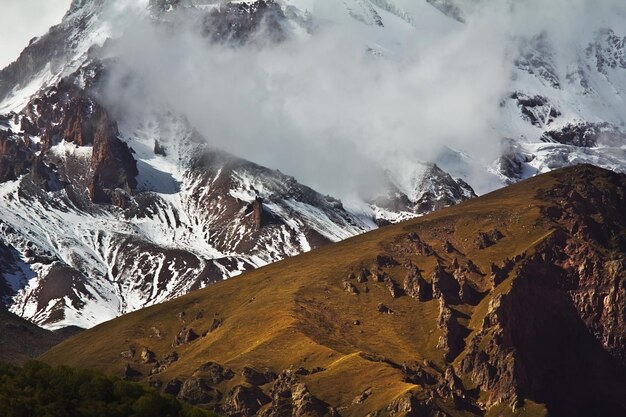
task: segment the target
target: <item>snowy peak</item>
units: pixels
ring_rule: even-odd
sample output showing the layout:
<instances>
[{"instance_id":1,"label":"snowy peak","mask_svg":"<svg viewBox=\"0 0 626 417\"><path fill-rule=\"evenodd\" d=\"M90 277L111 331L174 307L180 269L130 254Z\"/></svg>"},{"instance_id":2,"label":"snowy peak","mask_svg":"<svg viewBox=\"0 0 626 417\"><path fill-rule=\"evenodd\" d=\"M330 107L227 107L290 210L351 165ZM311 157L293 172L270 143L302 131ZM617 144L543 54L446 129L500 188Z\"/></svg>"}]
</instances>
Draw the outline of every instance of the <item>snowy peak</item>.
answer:
<instances>
[{"instance_id":1,"label":"snowy peak","mask_svg":"<svg viewBox=\"0 0 626 417\"><path fill-rule=\"evenodd\" d=\"M61 23L30 44L16 61L0 73L0 296L10 311L51 328L75 324L85 328L142 307L159 303L254 268L368 231L381 225L404 220L475 197L474 189L485 191L569 164L591 163L618 171L626 171L625 97L626 93L626 42L618 27L599 31L579 46L562 47L549 31L510 36L504 49L513 55L510 77L493 103L494 119L489 121L492 136L503 140L494 162L445 143L449 137L426 132L425 137L441 143L441 156L432 161L395 157L367 168L385 173L385 186L378 196L344 204L272 168L255 163L255 154L245 159L208 145L208 138L231 132L210 127L199 134L199 121L188 116L190 106L175 106L166 100L136 111L120 111L105 94L110 70L122 59L114 54L131 22L176 33L191 30L205 48L217 46L231 54L247 54L253 47L269 53L285 48L307 48L316 36L341 36L343 29L349 30L362 63L376 62L384 68L370 84L349 86L370 93L366 100L382 113L356 113L355 120L374 119L399 124L423 111L426 122L434 117L429 100L413 101L399 118L386 112L384 95L403 97L390 75L409 68L409 87L433 79L411 60L422 53L418 39L446 39L457 45L468 33L472 15L453 0L373 0L193 1L189 0L111 1L76 0ZM482 112L455 105L456 90L443 110L449 120L481 118ZM260 111L256 98L229 81L224 92ZM264 88L273 94L284 78L261 85L268 77L246 77L239 78L252 83L251 93ZM410 130L403 147L423 139L421 124ZM146 74L139 71L121 77L122 85ZM356 145L367 128L358 125ZM401 148L395 155L421 155ZM449 82L438 77L437 92ZM324 97L323 105L336 106L332 99ZM390 90L372 88L385 81ZM456 58L444 63L464 67ZM467 131L457 128L454 135L463 136ZM236 123L249 123L244 114ZM334 133L320 130L319 137ZM252 64L257 54L243 62ZM259 128L259 138L268 133Z\"/></svg>"}]
</instances>

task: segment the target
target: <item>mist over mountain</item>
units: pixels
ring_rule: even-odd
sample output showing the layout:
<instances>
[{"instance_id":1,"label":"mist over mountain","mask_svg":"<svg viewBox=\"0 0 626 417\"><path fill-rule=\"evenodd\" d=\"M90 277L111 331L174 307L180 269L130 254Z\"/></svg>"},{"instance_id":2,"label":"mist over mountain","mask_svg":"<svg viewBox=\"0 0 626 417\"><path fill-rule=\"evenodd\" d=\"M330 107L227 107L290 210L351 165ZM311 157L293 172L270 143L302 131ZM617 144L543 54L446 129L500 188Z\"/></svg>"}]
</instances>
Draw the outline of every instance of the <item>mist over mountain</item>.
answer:
<instances>
[{"instance_id":1,"label":"mist over mountain","mask_svg":"<svg viewBox=\"0 0 626 417\"><path fill-rule=\"evenodd\" d=\"M540 133L520 131L501 102L518 89L534 95L536 86L520 77L520 58L535 42L543 41L553 78L567 80L601 29L618 28L624 21L624 6L619 2L553 2L545 7L539 2L472 2L461 6L464 24L448 18L426 2L373 3L320 1L316 2L284 2L286 16L292 13L296 17L281 20L279 24L262 22L250 39L222 39L218 42L208 42L202 16L183 7L171 11L165 24L154 25L152 19L132 19L132 26L108 51L118 62L104 96L126 116L158 107L176 108L214 146L279 169L320 190L344 197L354 193L378 193L385 183L380 177L388 169L400 178L417 161L443 160L450 151L470 160L472 169L466 169L464 179L483 192L497 187L502 183L483 169L494 164L507 144L502 139L523 135L526 141L539 142ZM607 98L600 90L599 99L612 104L583 110L573 102L574 112L591 110L596 118L620 127L624 122L623 112L615 112L623 102L613 94ZM563 125L578 117L591 119L585 114L562 114ZM563 112L567 103L547 103Z\"/></svg>"},{"instance_id":2,"label":"mist over mountain","mask_svg":"<svg viewBox=\"0 0 626 417\"><path fill-rule=\"evenodd\" d=\"M210 2L169 0L129 1L75 0L60 24L31 42L15 61L0 72L0 200L3 264L2 302L14 313L51 328L75 325L86 327L259 267L378 227L428 213L552 169L587 162L622 173L626 168L623 99L626 89L625 14L622 2L487 2L356 0Z\"/></svg>"}]
</instances>

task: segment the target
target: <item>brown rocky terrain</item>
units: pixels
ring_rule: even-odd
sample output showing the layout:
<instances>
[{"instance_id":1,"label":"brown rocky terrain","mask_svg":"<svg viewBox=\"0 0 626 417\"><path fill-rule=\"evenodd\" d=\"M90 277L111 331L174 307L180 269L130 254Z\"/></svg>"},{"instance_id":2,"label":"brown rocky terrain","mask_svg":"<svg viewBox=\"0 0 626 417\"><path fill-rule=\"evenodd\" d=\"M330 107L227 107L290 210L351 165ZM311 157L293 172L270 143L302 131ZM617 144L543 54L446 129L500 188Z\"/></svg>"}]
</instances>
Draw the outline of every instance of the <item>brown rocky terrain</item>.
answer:
<instances>
[{"instance_id":1,"label":"brown rocky terrain","mask_svg":"<svg viewBox=\"0 0 626 417\"><path fill-rule=\"evenodd\" d=\"M626 176L583 165L549 173L418 219L390 226L266 267L166 303L123 316L65 341L42 356L49 363L94 367L149 384L185 400L233 416L590 416L623 416L626 412Z\"/></svg>"}]
</instances>

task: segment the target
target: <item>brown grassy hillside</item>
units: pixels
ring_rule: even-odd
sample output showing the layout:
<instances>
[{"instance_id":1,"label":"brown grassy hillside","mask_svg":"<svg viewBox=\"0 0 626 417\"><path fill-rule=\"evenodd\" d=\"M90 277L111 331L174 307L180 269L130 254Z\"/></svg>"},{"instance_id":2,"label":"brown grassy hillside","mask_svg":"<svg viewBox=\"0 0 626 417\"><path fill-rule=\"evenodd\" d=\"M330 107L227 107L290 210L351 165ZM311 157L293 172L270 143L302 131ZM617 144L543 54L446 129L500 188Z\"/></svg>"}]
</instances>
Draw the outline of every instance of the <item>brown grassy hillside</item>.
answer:
<instances>
[{"instance_id":1,"label":"brown grassy hillside","mask_svg":"<svg viewBox=\"0 0 626 417\"><path fill-rule=\"evenodd\" d=\"M53 348L41 358L49 363L95 368L152 384L191 402L215 408L227 415L302 416L330 415L501 416L582 415L626 416L626 295L626 177L589 166L579 166L550 173L418 219L387 227L256 270L166 303L132 313L82 333Z\"/></svg>"}]
</instances>

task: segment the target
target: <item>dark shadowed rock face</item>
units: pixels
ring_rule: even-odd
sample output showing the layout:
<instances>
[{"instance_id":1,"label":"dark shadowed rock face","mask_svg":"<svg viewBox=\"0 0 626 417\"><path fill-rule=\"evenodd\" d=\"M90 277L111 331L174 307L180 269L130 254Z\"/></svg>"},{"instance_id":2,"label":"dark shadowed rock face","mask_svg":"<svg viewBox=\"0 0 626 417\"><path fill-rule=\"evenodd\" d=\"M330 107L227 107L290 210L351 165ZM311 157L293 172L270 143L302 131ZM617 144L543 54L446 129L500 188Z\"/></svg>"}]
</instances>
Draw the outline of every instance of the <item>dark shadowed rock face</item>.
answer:
<instances>
[{"instance_id":1,"label":"dark shadowed rock face","mask_svg":"<svg viewBox=\"0 0 626 417\"><path fill-rule=\"evenodd\" d=\"M546 193L555 204L544 207L545 214L556 224L554 234L531 255L523 259L513 271L516 277L510 292L491 301L482 329L469 341L469 352L462 361L461 368L490 395L488 403L505 402L516 408L521 397L537 398L547 402L554 415L589 415L601 410L608 415L619 415L620 407L598 381L623 378L623 370L626 365L626 261L624 257L626 222L626 176L606 173L605 181L622 184L619 192L606 192L592 183L581 182L573 187L564 182ZM589 396L588 402L566 401L573 396ZM593 170L581 166L580 171L591 179Z\"/></svg>"},{"instance_id":2,"label":"dark shadowed rock face","mask_svg":"<svg viewBox=\"0 0 626 417\"><path fill-rule=\"evenodd\" d=\"M265 394L257 387L249 387L238 385L229 392L226 402L225 409L228 415L235 415L245 417L250 417L255 416L261 407L271 401L270 397Z\"/></svg>"},{"instance_id":3,"label":"dark shadowed rock face","mask_svg":"<svg viewBox=\"0 0 626 417\"><path fill-rule=\"evenodd\" d=\"M549 130L544 133L542 140L549 142L556 142L567 145L571 145L579 147L593 148L599 145L608 146L621 146L626 139L626 133L611 124L605 123L594 123L581 122L574 124L569 124L557 130Z\"/></svg>"},{"instance_id":4,"label":"dark shadowed rock face","mask_svg":"<svg viewBox=\"0 0 626 417\"><path fill-rule=\"evenodd\" d=\"M62 81L30 102L22 114L14 116L15 120L19 121L22 131L16 132L10 137L0 138L0 181L16 180L19 175L30 172L34 180L41 184L45 184L44 189L50 189L48 182L56 176L49 154L52 147L63 141L73 143L79 146L92 146L92 152L89 171L86 175L84 189L88 189L88 196L93 203L125 206L124 194L131 194L137 185L136 178L138 174L136 163L128 146L120 140L116 122L112 120L107 111L96 101L74 84L72 77ZM42 139L38 144L30 140L30 136L37 136Z\"/></svg>"},{"instance_id":5,"label":"dark shadowed rock face","mask_svg":"<svg viewBox=\"0 0 626 417\"><path fill-rule=\"evenodd\" d=\"M195 405L198 404L205 404L210 403L221 398L221 394L210 386L207 380L202 378L192 377L182 383L177 396L178 398Z\"/></svg>"},{"instance_id":6,"label":"dark shadowed rock face","mask_svg":"<svg viewBox=\"0 0 626 417\"><path fill-rule=\"evenodd\" d=\"M29 104L26 114L33 124L38 126L39 134L43 139L43 150L46 151L61 140L74 143L79 146L92 145L91 164L87 186L90 199L95 203L113 204L123 206L118 190L129 195L136 186L136 177L138 173L135 161L128 146L120 140L117 125L102 106L82 90L76 87L71 78L62 81L48 92Z\"/></svg>"},{"instance_id":7,"label":"dark shadowed rock face","mask_svg":"<svg viewBox=\"0 0 626 417\"><path fill-rule=\"evenodd\" d=\"M320 417L333 414L328 404L327 404L312 395L306 385L298 380L303 375L299 375L298 371L286 370L279 374L270 391L270 396L271 404L259 415L265 417L279 417L288 415L295 416L301 416Z\"/></svg>"},{"instance_id":8,"label":"dark shadowed rock face","mask_svg":"<svg viewBox=\"0 0 626 417\"><path fill-rule=\"evenodd\" d=\"M25 142L10 137L7 133L0 131L0 182L15 180L20 176L29 172L34 160L34 156L27 146Z\"/></svg>"},{"instance_id":9,"label":"dark shadowed rock face","mask_svg":"<svg viewBox=\"0 0 626 417\"><path fill-rule=\"evenodd\" d=\"M255 34L260 35L261 42L278 42L286 39L286 33L283 28L286 18L282 8L272 0L262 0L254 2L227 3L212 11L204 18L204 33L213 40L218 42L243 43L251 40Z\"/></svg>"},{"instance_id":10,"label":"dark shadowed rock face","mask_svg":"<svg viewBox=\"0 0 626 417\"><path fill-rule=\"evenodd\" d=\"M540 128L549 125L557 119L561 114L561 112L549 102L547 98L538 95L530 96L521 92L515 92L509 97L514 100L515 100L520 111L523 119L535 126Z\"/></svg>"}]
</instances>

